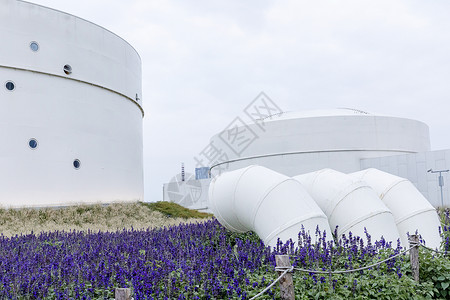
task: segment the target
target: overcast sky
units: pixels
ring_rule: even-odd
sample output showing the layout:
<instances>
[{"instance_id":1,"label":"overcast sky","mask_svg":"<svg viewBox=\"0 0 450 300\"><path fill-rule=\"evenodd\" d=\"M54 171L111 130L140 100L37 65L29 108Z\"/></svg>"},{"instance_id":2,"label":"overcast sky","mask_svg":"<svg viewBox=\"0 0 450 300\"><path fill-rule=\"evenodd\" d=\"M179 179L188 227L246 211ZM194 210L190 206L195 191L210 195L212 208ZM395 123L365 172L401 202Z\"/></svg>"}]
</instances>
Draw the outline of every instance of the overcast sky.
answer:
<instances>
[{"instance_id":1,"label":"overcast sky","mask_svg":"<svg viewBox=\"0 0 450 300\"><path fill-rule=\"evenodd\" d=\"M450 148L450 10L450 0L427 1L357 0L274 1L256 0L251 1L173 0L33 0L32 2L67 12L101 25L127 40L139 53L142 59L143 78L144 126L145 201L157 201L162 199L162 185L179 172L181 162L185 163L187 171L193 173L195 166L193 157L208 145L210 137L224 129L262 90L284 111L345 107L349 107L380 114L416 119L427 123L430 129L432 150L446 149Z\"/></svg>"}]
</instances>

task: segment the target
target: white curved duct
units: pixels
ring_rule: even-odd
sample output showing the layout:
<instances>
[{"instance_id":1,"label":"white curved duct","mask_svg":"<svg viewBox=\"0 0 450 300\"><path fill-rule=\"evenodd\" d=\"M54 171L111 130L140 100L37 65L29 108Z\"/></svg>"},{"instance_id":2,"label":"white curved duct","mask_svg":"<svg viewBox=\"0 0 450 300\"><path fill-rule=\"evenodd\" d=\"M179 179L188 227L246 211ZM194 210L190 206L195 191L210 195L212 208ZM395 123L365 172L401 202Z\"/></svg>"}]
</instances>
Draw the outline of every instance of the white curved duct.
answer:
<instances>
[{"instance_id":1,"label":"white curved duct","mask_svg":"<svg viewBox=\"0 0 450 300\"><path fill-rule=\"evenodd\" d=\"M343 173L329 169L325 169L318 171L293 177L301 183L323 211L328 218L330 226L333 230L338 226L337 232L339 237L344 234L348 237L349 232L360 237L365 238L365 227L373 240L378 240L383 236L386 241L392 241L395 243L399 238L399 236L393 215L378 197L375 191L369 186L363 182Z\"/></svg>"},{"instance_id":2,"label":"white curved duct","mask_svg":"<svg viewBox=\"0 0 450 300\"><path fill-rule=\"evenodd\" d=\"M317 226L322 231L331 232L326 216L298 181L261 166L250 166L248 167L225 173L213 179L209 189L209 206L220 223L228 229L237 232L255 231L266 245L276 246L278 237L284 242L291 238L296 242L298 238L298 234L303 226L313 236Z\"/></svg>"},{"instance_id":3,"label":"white curved duct","mask_svg":"<svg viewBox=\"0 0 450 300\"><path fill-rule=\"evenodd\" d=\"M418 232L426 242L426 245L433 248L440 248L441 238L438 231L440 224L438 216L435 209L429 202L414 186L409 180L372 168L350 174L351 176L365 181L375 190L380 198L393 214L401 239L403 246L408 245L407 233L414 234L418 229Z\"/></svg>"}]
</instances>

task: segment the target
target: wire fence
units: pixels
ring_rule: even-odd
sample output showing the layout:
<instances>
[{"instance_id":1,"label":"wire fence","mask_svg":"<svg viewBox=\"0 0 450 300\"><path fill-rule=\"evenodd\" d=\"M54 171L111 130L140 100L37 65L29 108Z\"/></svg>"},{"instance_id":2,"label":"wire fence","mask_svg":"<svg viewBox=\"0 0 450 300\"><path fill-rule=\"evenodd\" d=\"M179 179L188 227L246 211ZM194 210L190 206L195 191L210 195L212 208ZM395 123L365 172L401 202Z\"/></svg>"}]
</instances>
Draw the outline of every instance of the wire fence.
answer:
<instances>
[{"instance_id":1,"label":"wire fence","mask_svg":"<svg viewBox=\"0 0 450 300\"><path fill-rule=\"evenodd\" d=\"M419 276L418 272L419 268L418 263L418 249L421 247L427 250L440 254L446 255L450 254L450 251L441 251L427 247L420 243L417 235L410 235L410 241L409 248L402 251L394 255L370 265L354 269L340 270L314 270L292 267L294 266L276 266L274 270L277 272L281 273L273 282L256 295L249 299L254 300L263 295L279 282L287 275L295 271L313 274L328 274L328 275L358 272L376 267L384 263L394 259L410 251L411 265L413 276L417 281ZM131 289L127 288L122 289L116 289L116 300L132 300L131 293ZM413 265L415 260L418 265ZM413 254L412 250L417 250ZM280 299L290 299L292 298L282 298Z\"/></svg>"},{"instance_id":2,"label":"wire fence","mask_svg":"<svg viewBox=\"0 0 450 300\"><path fill-rule=\"evenodd\" d=\"M409 237L411 238L409 248L402 251L388 258L367 266L355 269L341 270L330 270L326 271L322 270L314 270L298 268L290 266L279 266L275 267L275 271L282 272L280 276L272 282L272 283L259 293L251 298L249 299L252 300L256 299L269 290L285 276L289 273L293 273L295 271L303 272L313 274L329 274L330 276L334 274L341 274L357 272L373 268L407 253L414 249L417 250L415 253L410 253L411 261L411 267L413 272L413 276L417 281L419 276L418 271L419 270L418 263L418 248L421 247L429 251L433 251L433 252L446 255L450 254L450 251L440 251L427 247L419 242L417 235L413 235Z\"/></svg>"},{"instance_id":3,"label":"wire fence","mask_svg":"<svg viewBox=\"0 0 450 300\"><path fill-rule=\"evenodd\" d=\"M372 268L382 264L382 263L386 262L406 253L416 246L413 246L393 256L368 266L355 269L344 270L330 271L311 270L298 268L294 268L294 270L304 272L319 274L340 274L356 272ZM278 271L282 271L283 268L276 267L275 270Z\"/></svg>"},{"instance_id":4,"label":"wire fence","mask_svg":"<svg viewBox=\"0 0 450 300\"><path fill-rule=\"evenodd\" d=\"M433 252L446 255L450 254L450 251L440 251L424 246L426 245L420 244L419 245L423 248Z\"/></svg>"}]
</instances>

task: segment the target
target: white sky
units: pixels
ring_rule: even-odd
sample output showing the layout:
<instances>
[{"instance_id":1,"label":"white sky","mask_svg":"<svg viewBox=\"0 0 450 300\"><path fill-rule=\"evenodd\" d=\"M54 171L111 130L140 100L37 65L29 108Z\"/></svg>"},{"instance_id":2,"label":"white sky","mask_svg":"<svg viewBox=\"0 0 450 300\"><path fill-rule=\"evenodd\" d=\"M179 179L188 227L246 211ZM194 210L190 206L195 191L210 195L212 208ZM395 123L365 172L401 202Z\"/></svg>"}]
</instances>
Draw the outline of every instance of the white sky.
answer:
<instances>
[{"instance_id":1,"label":"white sky","mask_svg":"<svg viewBox=\"0 0 450 300\"><path fill-rule=\"evenodd\" d=\"M429 125L433 150L450 148L449 130L450 126L450 0L425 1L413 0L339 0L280 0L276 1L258 0L245 1L231 0L216 1L210 0L158 0L32 0L32 2L67 12L98 24L121 36L137 49L142 59L143 77L144 127L145 201L162 201L162 185L179 172L181 162L185 162L186 171L193 173L195 166L193 157L208 145L210 137L224 129L262 90L285 111L343 107L351 107L374 113L417 119Z\"/></svg>"}]
</instances>

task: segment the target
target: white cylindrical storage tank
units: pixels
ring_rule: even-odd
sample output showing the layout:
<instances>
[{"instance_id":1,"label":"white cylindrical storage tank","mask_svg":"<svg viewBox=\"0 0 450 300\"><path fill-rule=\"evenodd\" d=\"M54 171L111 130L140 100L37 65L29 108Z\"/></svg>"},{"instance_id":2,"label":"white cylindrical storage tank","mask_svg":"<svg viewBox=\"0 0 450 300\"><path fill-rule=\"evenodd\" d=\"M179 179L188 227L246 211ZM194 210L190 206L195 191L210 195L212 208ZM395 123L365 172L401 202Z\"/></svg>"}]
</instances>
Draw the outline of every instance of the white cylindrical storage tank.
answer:
<instances>
[{"instance_id":1,"label":"white cylindrical storage tank","mask_svg":"<svg viewBox=\"0 0 450 300\"><path fill-rule=\"evenodd\" d=\"M379 198L373 189L365 183L350 176L331 169L324 169L322 170L293 177L302 184L313 198L328 218L331 229L334 230L338 226L337 234L339 238L344 234L348 237L350 231L354 235L365 238L365 227L373 240L378 240L383 236L385 240L395 242L400 238L392 214Z\"/></svg>"},{"instance_id":2,"label":"white cylindrical storage tank","mask_svg":"<svg viewBox=\"0 0 450 300\"><path fill-rule=\"evenodd\" d=\"M414 186L409 180L372 168L350 174L353 177L363 180L373 188L384 203L390 210L394 216L403 245L408 245L407 233L413 234L417 231L425 241L427 246L434 248L440 248L441 239L439 232L440 223L439 218L435 209L429 202Z\"/></svg>"},{"instance_id":3,"label":"white cylindrical storage tank","mask_svg":"<svg viewBox=\"0 0 450 300\"><path fill-rule=\"evenodd\" d=\"M143 158L141 90L141 60L136 50L124 40L111 32L90 22L66 13L26 2L14 0L0 0L0 27L3 42L0 51L0 133L2 144L0 151L0 180L2 184L0 191L0 206L7 207L36 206L59 206L68 204L143 200Z\"/></svg>"},{"instance_id":4,"label":"white cylindrical storage tank","mask_svg":"<svg viewBox=\"0 0 450 300\"><path fill-rule=\"evenodd\" d=\"M279 237L285 243L289 238L296 242L303 225L307 232L314 236L317 225L321 231L331 232L325 215L298 181L263 167L259 166L250 166L245 168L225 173L213 179L210 185L209 194L209 208L213 210L214 214L221 224L230 230L238 232L255 231L266 245L275 246Z\"/></svg>"},{"instance_id":5,"label":"white cylindrical storage tank","mask_svg":"<svg viewBox=\"0 0 450 300\"><path fill-rule=\"evenodd\" d=\"M217 161L212 163L212 175L245 167L251 165L261 165L288 176L293 176L328 168L345 173L360 171L360 159L430 151L430 143L428 126L422 122L414 120L373 114L351 109L334 109L330 110L321 110L290 112L275 115L243 124L236 121L224 130L211 138L211 143L221 154Z\"/></svg>"}]
</instances>

